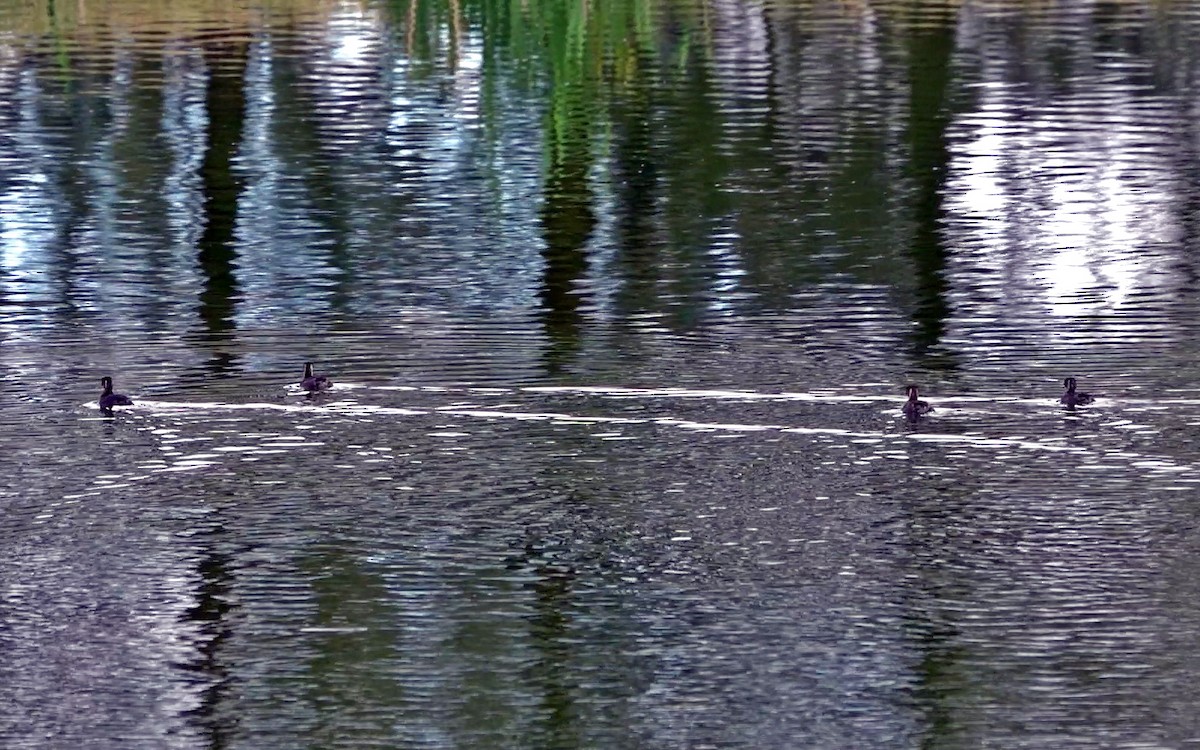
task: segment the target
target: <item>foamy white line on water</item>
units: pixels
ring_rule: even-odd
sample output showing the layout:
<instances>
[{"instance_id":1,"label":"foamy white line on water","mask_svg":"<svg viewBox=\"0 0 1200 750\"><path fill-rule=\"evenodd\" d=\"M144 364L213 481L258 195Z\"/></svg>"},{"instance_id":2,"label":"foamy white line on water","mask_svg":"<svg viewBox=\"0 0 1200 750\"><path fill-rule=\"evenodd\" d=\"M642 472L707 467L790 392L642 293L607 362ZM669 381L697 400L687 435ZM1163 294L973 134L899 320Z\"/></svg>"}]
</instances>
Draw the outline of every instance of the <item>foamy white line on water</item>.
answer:
<instances>
[{"instance_id":1,"label":"foamy white line on water","mask_svg":"<svg viewBox=\"0 0 1200 750\"><path fill-rule=\"evenodd\" d=\"M673 398L710 400L740 400L839 402L897 401L895 396L875 395L846 395L830 393L791 392L771 393L717 389L661 388L657 389L593 386L531 386L519 388L523 392L533 393L594 395L622 397Z\"/></svg>"},{"instance_id":2,"label":"foamy white line on water","mask_svg":"<svg viewBox=\"0 0 1200 750\"><path fill-rule=\"evenodd\" d=\"M220 411L265 411L356 416L373 415L408 416L446 415L492 420L543 421L565 424L656 425L709 433L725 433L731 437L739 434L773 432L803 435L827 435L863 443L917 443L954 444L998 450L1014 449L1088 455L1092 452L1083 447L1064 445L1057 441L1041 442L1020 437L993 437L944 433L859 432L837 428L795 427L777 424L708 423L668 417L644 418L585 416L559 412L518 412L470 407L443 407L432 409L414 409L368 405L344 401L315 404L181 402L138 400L137 407L171 411L211 410ZM297 447L317 447L324 443L280 443L275 439L269 445L257 446L215 447L212 453L196 453L175 457L173 461L139 467L145 474L124 478L113 476L95 483L95 489L64 498L75 500L100 491L123 487L160 473L203 470L223 463L223 456L253 454L278 454ZM1195 466L1179 464L1167 458L1129 453L1120 456L1128 465L1176 475L1193 472ZM1084 466L1076 467L1103 470L1104 465ZM620 433L605 433L604 439ZM88 404L98 410L94 402Z\"/></svg>"},{"instance_id":3,"label":"foamy white line on water","mask_svg":"<svg viewBox=\"0 0 1200 750\"><path fill-rule=\"evenodd\" d=\"M1019 438L993 437L947 433L900 433L852 431L839 428L796 427L783 424L711 423L668 417L646 418L588 416L559 412L532 412L464 407L441 407L427 410L380 406L341 401L322 404L301 404L197 402L175 402L142 400L138 403L143 407L174 410L227 410L248 411L261 410L315 414L324 413L355 416L373 415L410 416L445 415L487 419L500 419L520 421L545 421L573 424L650 425L674 427L696 431L742 433L773 431L805 435L828 435L853 439L886 440L958 444L991 448L1021 448L1026 450L1088 454L1088 448ZM1159 458L1137 455L1129 458L1162 462ZM1171 462L1166 462L1180 470L1191 469Z\"/></svg>"},{"instance_id":4,"label":"foamy white line on water","mask_svg":"<svg viewBox=\"0 0 1200 750\"><path fill-rule=\"evenodd\" d=\"M461 387L441 386L381 386L346 384L347 389L443 393L469 393L485 395L506 395L516 393L582 395L591 395L622 398L662 398L707 400L770 401L859 402L899 402L896 396L880 395L844 395L829 393L806 393L794 392L772 393L715 389L651 388L638 388L595 386L527 386L507 388L501 387L465 386ZM963 400L973 400L968 396Z\"/></svg>"},{"instance_id":5,"label":"foamy white line on water","mask_svg":"<svg viewBox=\"0 0 1200 750\"><path fill-rule=\"evenodd\" d=\"M348 383L337 386L349 390L371 390L396 392L467 393L486 395L507 395L517 393L557 395L589 395L619 398L689 399L725 401L834 402L859 403L904 403L903 397L890 394L843 394L824 392L785 392L771 393L720 389L640 388L609 386L522 386L518 387L405 385L383 386ZM934 406L957 404L1028 404L1033 406L1060 405L1059 393L1033 397L926 393L922 396ZM1094 394L1096 401L1088 407L1079 407L1083 410L1111 405L1156 406L1200 406L1200 398L1117 398Z\"/></svg>"},{"instance_id":6,"label":"foamy white line on water","mask_svg":"<svg viewBox=\"0 0 1200 750\"><path fill-rule=\"evenodd\" d=\"M193 401L179 402L137 399L133 407L124 407L113 409L114 413L135 413L140 409L176 410L180 411L195 410L234 410L296 412L303 413L322 413L332 411L341 411L340 407L344 406L347 402L331 402L319 404L286 404L259 402L238 403ZM429 410L418 410L398 408L387 408L388 413L411 415L430 414ZM85 406L99 411L96 402L88 402Z\"/></svg>"}]
</instances>

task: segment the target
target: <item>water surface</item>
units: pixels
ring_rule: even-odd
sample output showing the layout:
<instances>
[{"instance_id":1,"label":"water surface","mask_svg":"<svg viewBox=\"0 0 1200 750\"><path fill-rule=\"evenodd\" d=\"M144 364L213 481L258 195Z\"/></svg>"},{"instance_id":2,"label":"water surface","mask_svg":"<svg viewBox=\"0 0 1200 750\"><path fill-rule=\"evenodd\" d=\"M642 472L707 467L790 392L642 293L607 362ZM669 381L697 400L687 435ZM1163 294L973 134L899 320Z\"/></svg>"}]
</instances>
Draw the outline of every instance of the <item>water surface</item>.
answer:
<instances>
[{"instance_id":1,"label":"water surface","mask_svg":"<svg viewBox=\"0 0 1200 750\"><path fill-rule=\"evenodd\" d=\"M1195 70L1200 17L1191 3L1018 4L594 3L294 3L76 4L0 2L0 358L8 429L0 433L0 741L5 747L647 747L1187 747L1197 744L1198 427ZM94 405L105 373L138 403L107 416ZM905 383L917 382L936 411L917 423L900 416ZM295 386L307 360L334 378L334 389L310 398ZM1056 403L1068 374L1099 399L1074 411Z\"/></svg>"}]
</instances>

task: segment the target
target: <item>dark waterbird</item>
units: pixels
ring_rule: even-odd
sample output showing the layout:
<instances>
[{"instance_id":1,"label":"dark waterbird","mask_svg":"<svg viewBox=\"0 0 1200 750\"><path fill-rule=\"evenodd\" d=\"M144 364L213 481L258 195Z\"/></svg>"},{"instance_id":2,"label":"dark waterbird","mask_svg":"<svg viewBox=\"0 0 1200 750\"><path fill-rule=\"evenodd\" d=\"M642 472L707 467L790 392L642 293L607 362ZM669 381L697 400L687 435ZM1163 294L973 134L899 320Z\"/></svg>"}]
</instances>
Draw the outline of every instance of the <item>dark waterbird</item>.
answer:
<instances>
[{"instance_id":1,"label":"dark waterbird","mask_svg":"<svg viewBox=\"0 0 1200 750\"><path fill-rule=\"evenodd\" d=\"M934 410L926 401L919 400L918 386L914 385L908 385L906 390L908 398L903 408L903 413L910 419L917 419Z\"/></svg>"},{"instance_id":2,"label":"dark waterbird","mask_svg":"<svg viewBox=\"0 0 1200 750\"><path fill-rule=\"evenodd\" d=\"M113 392L113 382L112 378L108 376L103 376L101 382L103 391L99 399L99 406L102 411L111 412L112 407L119 405L126 406L133 405L133 401L126 395Z\"/></svg>"},{"instance_id":3,"label":"dark waterbird","mask_svg":"<svg viewBox=\"0 0 1200 750\"><path fill-rule=\"evenodd\" d=\"M1065 391L1059 402L1069 407L1091 404L1094 400L1094 397L1087 393L1077 392L1076 387L1076 379L1073 377L1069 377L1064 380Z\"/></svg>"},{"instance_id":4,"label":"dark waterbird","mask_svg":"<svg viewBox=\"0 0 1200 750\"><path fill-rule=\"evenodd\" d=\"M315 375L313 369L312 363L305 363L304 375L300 385L304 390L313 392L328 389L332 387L332 381L327 377L323 375Z\"/></svg>"}]
</instances>

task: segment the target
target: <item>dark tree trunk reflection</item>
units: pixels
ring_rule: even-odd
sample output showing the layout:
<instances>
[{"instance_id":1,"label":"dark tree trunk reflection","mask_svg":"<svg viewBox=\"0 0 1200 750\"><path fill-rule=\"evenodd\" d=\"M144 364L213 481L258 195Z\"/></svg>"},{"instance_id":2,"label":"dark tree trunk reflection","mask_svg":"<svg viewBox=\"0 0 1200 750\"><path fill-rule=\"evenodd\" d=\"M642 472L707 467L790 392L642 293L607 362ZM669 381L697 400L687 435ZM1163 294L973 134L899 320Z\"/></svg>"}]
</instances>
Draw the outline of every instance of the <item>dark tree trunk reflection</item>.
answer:
<instances>
[{"instance_id":1,"label":"dark tree trunk reflection","mask_svg":"<svg viewBox=\"0 0 1200 750\"><path fill-rule=\"evenodd\" d=\"M235 267L236 258L235 239L238 201L243 183L234 170L234 160L241 144L246 102L244 77L248 56L247 43L239 41L210 42L204 49L209 68L206 99L208 117L206 146L201 172L204 228L198 242L198 259L204 278L204 287L200 294L199 315L212 341L223 341L234 328L235 307L239 296ZM214 354L212 368L219 375L232 369L232 355L228 353Z\"/></svg>"},{"instance_id":2,"label":"dark tree trunk reflection","mask_svg":"<svg viewBox=\"0 0 1200 750\"><path fill-rule=\"evenodd\" d=\"M950 312L946 297L948 285L945 275L947 252L942 233L944 189L949 160L946 130L950 121L948 94L951 78L951 61L955 45L953 8L930 9L922 4L914 13L910 42L910 122L911 172L915 181L914 212L916 225L911 250L916 280L916 301L913 317L916 324L913 342L915 357L924 364L933 365L931 358L945 331L945 321ZM942 362L935 366L946 367L948 363Z\"/></svg>"},{"instance_id":3,"label":"dark tree trunk reflection","mask_svg":"<svg viewBox=\"0 0 1200 750\"><path fill-rule=\"evenodd\" d=\"M543 253L545 268L540 294L544 329L549 341L545 359L548 373L561 373L579 349L582 315L579 310L582 300L577 284L587 271L586 243L595 225L588 176L591 161L585 113L566 107L563 112L551 115L563 119L551 125L551 132L560 136L552 145L541 218L545 245Z\"/></svg>"}]
</instances>

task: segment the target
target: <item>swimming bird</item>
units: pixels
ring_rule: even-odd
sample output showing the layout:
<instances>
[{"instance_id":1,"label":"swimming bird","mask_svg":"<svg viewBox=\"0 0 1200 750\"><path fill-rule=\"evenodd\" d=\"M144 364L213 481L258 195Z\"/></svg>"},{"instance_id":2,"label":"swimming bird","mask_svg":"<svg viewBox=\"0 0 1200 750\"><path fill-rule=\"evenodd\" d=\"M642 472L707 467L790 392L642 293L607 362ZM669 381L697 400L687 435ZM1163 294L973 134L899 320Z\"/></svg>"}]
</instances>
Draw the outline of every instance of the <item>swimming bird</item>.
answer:
<instances>
[{"instance_id":1,"label":"swimming bird","mask_svg":"<svg viewBox=\"0 0 1200 750\"><path fill-rule=\"evenodd\" d=\"M323 375L314 375L312 363L306 363L305 365L303 378L300 384L301 388L308 391L318 391L331 388L333 384L329 378Z\"/></svg>"},{"instance_id":2,"label":"swimming bird","mask_svg":"<svg viewBox=\"0 0 1200 750\"><path fill-rule=\"evenodd\" d=\"M911 419L916 419L927 414L934 409L925 401L919 400L918 395L918 387L915 385L908 385L907 388L908 399L903 408L903 412L905 416Z\"/></svg>"},{"instance_id":3,"label":"swimming bird","mask_svg":"<svg viewBox=\"0 0 1200 750\"><path fill-rule=\"evenodd\" d=\"M1065 392L1060 399L1060 403L1072 407L1079 405L1086 405L1094 402L1094 397L1090 394L1076 391L1076 379L1073 377L1068 377L1064 381Z\"/></svg>"},{"instance_id":4,"label":"swimming bird","mask_svg":"<svg viewBox=\"0 0 1200 750\"><path fill-rule=\"evenodd\" d=\"M112 378L108 376L104 376L101 380L103 390L99 400L99 406L102 411L111 412L112 407L118 405L133 405L133 401L126 395L113 392L113 383Z\"/></svg>"}]
</instances>

